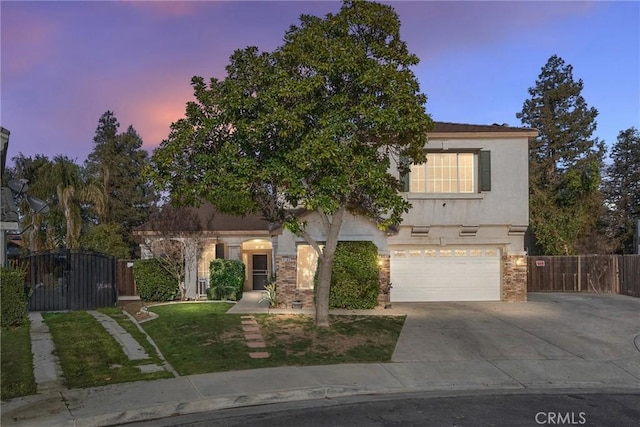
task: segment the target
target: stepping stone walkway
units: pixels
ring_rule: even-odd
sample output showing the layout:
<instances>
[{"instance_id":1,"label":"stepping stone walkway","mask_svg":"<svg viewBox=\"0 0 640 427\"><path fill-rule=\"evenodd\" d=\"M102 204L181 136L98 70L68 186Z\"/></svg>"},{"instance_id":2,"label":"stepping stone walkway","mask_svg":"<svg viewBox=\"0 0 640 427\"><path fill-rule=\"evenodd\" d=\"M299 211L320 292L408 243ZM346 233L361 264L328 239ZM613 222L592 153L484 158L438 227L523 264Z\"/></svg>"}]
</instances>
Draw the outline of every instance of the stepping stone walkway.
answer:
<instances>
[{"instance_id":1,"label":"stepping stone walkway","mask_svg":"<svg viewBox=\"0 0 640 427\"><path fill-rule=\"evenodd\" d=\"M245 339L247 342L247 346L253 350L248 353L251 358L258 359L268 358L271 355L265 351L252 351L267 348L265 343L258 324L253 315L246 315L241 317L241 321Z\"/></svg>"}]
</instances>

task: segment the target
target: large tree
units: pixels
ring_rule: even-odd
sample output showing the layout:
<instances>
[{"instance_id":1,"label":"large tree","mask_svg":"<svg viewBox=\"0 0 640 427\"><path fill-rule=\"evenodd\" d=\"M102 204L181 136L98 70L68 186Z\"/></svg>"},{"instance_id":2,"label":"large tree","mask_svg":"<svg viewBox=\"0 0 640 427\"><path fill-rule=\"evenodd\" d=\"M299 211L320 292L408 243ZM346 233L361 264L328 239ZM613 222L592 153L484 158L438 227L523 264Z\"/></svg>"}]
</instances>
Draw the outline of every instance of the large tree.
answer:
<instances>
[{"instance_id":1,"label":"large tree","mask_svg":"<svg viewBox=\"0 0 640 427\"><path fill-rule=\"evenodd\" d=\"M563 59L554 55L546 63L534 85L528 91L531 97L525 101L521 112L516 115L523 124L539 130L538 138L532 139L529 146L530 224L536 243L545 255L574 254L579 251L582 237L593 234L597 224L602 201L599 189L603 156L605 151L603 143L593 136L596 126L597 109L588 106L581 94L583 87L583 80L574 81L572 65L565 64Z\"/></svg>"},{"instance_id":2,"label":"large tree","mask_svg":"<svg viewBox=\"0 0 640 427\"><path fill-rule=\"evenodd\" d=\"M382 229L400 221L410 205L399 193L402 185L393 169L402 157L400 170L405 173L409 163L419 163L425 160L423 151L432 122L424 107L426 100L411 69L419 62L400 38L400 21L392 7L372 2L346 1L338 13L320 17L301 15L299 26L291 26L285 35L283 45L272 52L260 52L254 47L236 51L231 57L225 80L211 79L208 86L200 76L192 79L196 101L188 103L185 118L174 123L169 137L154 151L152 176L159 187L169 191L175 203L196 204L206 199L222 212L238 214L260 211L269 220L280 223L306 240L319 254L319 267L316 300L316 325L329 326L328 305L331 270L339 233L346 211L376 220ZM306 224L299 214L303 210L316 212L324 230L324 248L306 230Z\"/></svg>"},{"instance_id":3,"label":"large tree","mask_svg":"<svg viewBox=\"0 0 640 427\"><path fill-rule=\"evenodd\" d=\"M101 197L95 197L95 189L82 181L81 167L72 160L65 156L59 155L50 160L45 156L37 155L33 158L26 157L21 154L13 159L15 166L12 172L17 179L26 179L28 187L28 194L39 198L48 204L49 209L45 215L35 212L23 196L20 205L20 210L24 225L29 231L23 236L27 244L32 250L50 250L64 247L74 249L79 248L79 240L84 225L83 216L83 211L87 205L96 201L100 203Z\"/></svg>"},{"instance_id":4,"label":"large tree","mask_svg":"<svg viewBox=\"0 0 640 427\"><path fill-rule=\"evenodd\" d=\"M131 125L124 133L118 133L119 123L112 111L107 111L100 117L94 138L94 147L85 164L88 179L98 185L105 197L103 209L94 212L96 222L103 224L116 224L121 228L124 240L129 242L131 247L136 247L131 238L131 230L145 222L153 211L157 200L157 196L150 183L145 180L141 173L148 163L149 159L148 153L142 148L143 141Z\"/></svg>"},{"instance_id":5,"label":"large tree","mask_svg":"<svg viewBox=\"0 0 640 427\"><path fill-rule=\"evenodd\" d=\"M615 239L619 251L626 253L634 253L633 242L634 228L640 219L640 132L633 127L620 132L610 154L611 162L606 169L606 176L603 188L607 206L610 210L609 229L611 237Z\"/></svg>"}]
</instances>

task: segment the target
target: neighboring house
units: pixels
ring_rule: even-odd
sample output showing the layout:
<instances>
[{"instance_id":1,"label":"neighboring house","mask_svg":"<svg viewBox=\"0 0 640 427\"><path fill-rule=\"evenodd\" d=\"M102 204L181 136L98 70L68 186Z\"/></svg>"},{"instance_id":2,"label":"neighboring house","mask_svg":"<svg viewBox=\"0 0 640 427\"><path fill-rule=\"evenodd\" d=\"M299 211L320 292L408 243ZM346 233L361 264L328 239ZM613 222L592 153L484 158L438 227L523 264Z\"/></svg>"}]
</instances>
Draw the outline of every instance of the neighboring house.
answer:
<instances>
[{"instance_id":1,"label":"neighboring house","mask_svg":"<svg viewBox=\"0 0 640 427\"><path fill-rule=\"evenodd\" d=\"M537 136L536 130L498 125L472 125L437 122L425 148L428 160L426 164L412 166L410 174L405 177L405 193L413 207L404 217L402 223L392 231L382 232L371 219L346 215L339 238L343 241L373 241L379 249L381 271L380 278L383 289L391 282L390 293L381 295L380 301L400 302L447 301L526 301L526 253L524 245L524 235L528 225L528 139ZM306 306L313 305L313 280L317 258L312 248L301 238L279 227L270 227L268 223L255 216L233 217L215 214L211 224L200 238L207 242L198 259L187 266L188 275L185 279L188 298L201 297L208 274L208 262L215 256L242 260L247 268L245 291L262 289L272 273L276 274L279 300L289 306L292 301L299 300ZM324 239L315 213L311 212L306 217L310 234L320 242ZM203 206L197 210L204 215L214 213L210 206Z\"/></svg>"}]
</instances>

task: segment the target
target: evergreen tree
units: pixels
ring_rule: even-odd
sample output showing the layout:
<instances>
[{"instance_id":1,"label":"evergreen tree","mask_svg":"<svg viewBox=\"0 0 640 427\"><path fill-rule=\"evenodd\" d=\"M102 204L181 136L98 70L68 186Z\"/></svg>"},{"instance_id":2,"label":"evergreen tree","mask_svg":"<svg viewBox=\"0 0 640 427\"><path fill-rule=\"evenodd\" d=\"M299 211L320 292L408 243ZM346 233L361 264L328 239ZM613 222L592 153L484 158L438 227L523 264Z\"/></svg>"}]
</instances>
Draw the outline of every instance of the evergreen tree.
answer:
<instances>
[{"instance_id":1,"label":"evergreen tree","mask_svg":"<svg viewBox=\"0 0 640 427\"><path fill-rule=\"evenodd\" d=\"M131 237L131 230L147 221L155 206L157 196L150 183L143 178L142 171L149 161L148 153L142 147L142 140L133 127L129 126L125 133L118 133L119 123L112 111L107 111L100 117L94 138L94 149L89 155L85 166L89 179L98 184L104 194L105 200L104 207L101 211L95 210L95 222L103 224L115 224L121 227L124 240L129 242L132 252L136 246Z\"/></svg>"},{"instance_id":2,"label":"evergreen tree","mask_svg":"<svg viewBox=\"0 0 640 427\"><path fill-rule=\"evenodd\" d=\"M321 17L302 15L298 26L291 26L284 36L284 43L274 51L261 53L254 47L236 51L231 57L225 80L211 79L208 85L201 76L192 79L196 101L187 104L185 118L173 124L170 136L154 151L151 175L158 187L170 193L172 200L186 204L196 204L206 199L222 212L240 215L259 211L271 222L277 222L304 239L317 252L319 263L315 300L316 326L329 327L329 301L332 267L340 231L346 212L371 218L383 229L400 222L411 204L399 193L402 183L391 169L401 157L412 163L424 162L424 144L433 124L424 107L426 100L411 69L419 62L400 38L400 20L392 7L373 2L345 1L339 12ZM307 228L307 219L291 207L302 207L315 213L323 230L323 244Z\"/></svg>"},{"instance_id":3,"label":"evergreen tree","mask_svg":"<svg viewBox=\"0 0 640 427\"><path fill-rule=\"evenodd\" d=\"M616 241L618 250L624 253L633 253L633 231L640 217L640 132L633 127L619 133L617 141L613 147L610 155L612 162L606 169L606 176L603 190L606 200L606 204L610 210L608 225L610 234Z\"/></svg>"},{"instance_id":4,"label":"evergreen tree","mask_svg":"<svg viewBox=\"0 0 640 427\"><path fill-rule=\"evenodd\" d=\"M521 112L516 114L523 124L539 130L538 137L530 141L529 149L530 165L529 172L530 194L530 226L537 245L544 254L555 255L576 253L582 249L581 243L585 237L594 234L599 219L596 213L600 211L602 200L599 190L604 144L593 136L596 126L597 109L588 106L581 94L583 87L582 80L575 81L573 77L573 67L554 54L547 62L535 83L528 91L531 97L525 101Z\"/></svg>"}]
</instances>

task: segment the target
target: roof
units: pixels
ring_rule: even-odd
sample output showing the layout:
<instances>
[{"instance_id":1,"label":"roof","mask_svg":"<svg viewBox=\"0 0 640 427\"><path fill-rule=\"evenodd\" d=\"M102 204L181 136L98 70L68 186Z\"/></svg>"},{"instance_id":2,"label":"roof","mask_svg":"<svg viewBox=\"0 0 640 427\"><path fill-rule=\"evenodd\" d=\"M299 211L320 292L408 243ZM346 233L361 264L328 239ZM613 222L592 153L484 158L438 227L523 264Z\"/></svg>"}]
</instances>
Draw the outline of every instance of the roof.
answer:
<instances>
[{"instance_id":1,"label":"roof","mask_svg":"<svg viewBox=\"0 0 640 427\"><path fill-rule=\"evenodd\" d=\"M251 214L243 216L237 216L220 213L210 203L205 203L198 207L187 207L179 208L185 210L194 212L197 216L204 231L265 231L269 230L269 222L265 220L259 215L255 214ZM140 233L148 231L154 231L152 220L134 229L134 233ZM174 231L185 231L183 230L171 230Z\"/></svg>"},{"instance_id":2,"label":"roof","mask_svg":"<svg viewBox=\"0 0 640 427\"><path fill-rule=\"evenodd\" d=\"M429 136L440 136L437 134L456 134L456 136L464 136L468 137L477 136L490 136L487 134L492 134L492 136L500 136L507 137L511 136L528 137L533 137L537 136L537 129L521 127L512 127L505 124L499 124L495 123L490 125L466 124L446 122L440 122L436 121L434 129L429 134Z\"/></svg>"}]
</instances>

